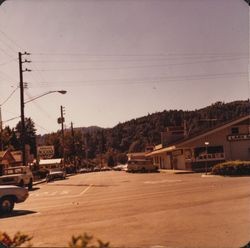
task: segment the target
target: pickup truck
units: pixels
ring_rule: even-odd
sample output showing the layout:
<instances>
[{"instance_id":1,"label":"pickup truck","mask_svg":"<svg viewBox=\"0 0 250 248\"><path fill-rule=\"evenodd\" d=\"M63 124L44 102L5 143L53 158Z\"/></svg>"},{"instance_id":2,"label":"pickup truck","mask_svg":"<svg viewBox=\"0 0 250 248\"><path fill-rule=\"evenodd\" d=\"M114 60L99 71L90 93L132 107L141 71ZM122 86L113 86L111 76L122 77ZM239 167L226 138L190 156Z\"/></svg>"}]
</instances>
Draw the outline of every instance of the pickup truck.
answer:
<instances>
[{"instance_id":1,"label":"pickup truck","mask_svg":"<svg viewBox=\"0 0 250 248\"><path fill-rule=\"evenodd\" d=\"M5 214L9 213L13 210L15 203L18 203L23 202L28 198L29 194L27 189L16 186L10 185L3 185L5 186L0 186L0 214Z\"/></svg>"},{"instance_id":2,"label":"pickup truck","mask_svg":"<svg viewBox=\"0 0 250 248\"><path fill-rule=\"evenodd\" d=\"M29 167L27 166L20 166L16 167L10 167L6 169L4 169L3 174L4 175L0 176L0 185L14 185L18 186L23 187L27 186L29 190L31 190L33 185L33 174Z\"/></svg>"}]
</instances>

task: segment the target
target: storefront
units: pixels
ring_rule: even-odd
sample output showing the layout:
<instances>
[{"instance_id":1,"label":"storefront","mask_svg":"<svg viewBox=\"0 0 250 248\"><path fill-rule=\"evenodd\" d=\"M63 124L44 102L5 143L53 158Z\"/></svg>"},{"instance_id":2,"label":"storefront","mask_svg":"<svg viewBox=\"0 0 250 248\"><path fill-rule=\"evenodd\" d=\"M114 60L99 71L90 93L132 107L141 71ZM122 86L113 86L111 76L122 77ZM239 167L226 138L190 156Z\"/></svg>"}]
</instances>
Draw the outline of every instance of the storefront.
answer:
<instances>
[{"instance_id":1,"label":"storefront","mask_svg":"<svg viewBox=\"0 0 250 248\"><path fill-rule=\"evenodd\" d=\"M202 171L219 162L231 160L250 160L250 115L242 117L228 123L201 133L194 136L185 138L168 146L161 149L156 150L146 155L153 159L154 163L162 169L172 169L187 170Z\"/></svg>"}]
</instances>

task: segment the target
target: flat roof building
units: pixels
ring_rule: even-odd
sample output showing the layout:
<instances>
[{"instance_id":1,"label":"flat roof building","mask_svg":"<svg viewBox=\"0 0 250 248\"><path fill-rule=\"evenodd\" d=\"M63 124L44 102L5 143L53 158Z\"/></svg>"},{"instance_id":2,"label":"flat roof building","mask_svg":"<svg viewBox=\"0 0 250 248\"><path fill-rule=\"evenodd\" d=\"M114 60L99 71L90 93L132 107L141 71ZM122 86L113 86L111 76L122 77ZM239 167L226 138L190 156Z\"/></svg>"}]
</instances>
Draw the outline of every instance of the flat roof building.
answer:
<instances>
[{"instance_id":1,"label":"flat roof building","mask_svg":"<svg viewBox=\"0 0 250 248\"><path fill-rule=\"evenodd\" d=\"M250 115L240 117L227 123L213 128L189 137L183 136L183 138L172 142L160 149L156 149L145 156L153 157L154 164L158 165L159 168L164 169L174 169L199 171L203 171L207 168L211 168L215 164L223 161L234 160L250 160Z\"/></svg>"}]
</instances>

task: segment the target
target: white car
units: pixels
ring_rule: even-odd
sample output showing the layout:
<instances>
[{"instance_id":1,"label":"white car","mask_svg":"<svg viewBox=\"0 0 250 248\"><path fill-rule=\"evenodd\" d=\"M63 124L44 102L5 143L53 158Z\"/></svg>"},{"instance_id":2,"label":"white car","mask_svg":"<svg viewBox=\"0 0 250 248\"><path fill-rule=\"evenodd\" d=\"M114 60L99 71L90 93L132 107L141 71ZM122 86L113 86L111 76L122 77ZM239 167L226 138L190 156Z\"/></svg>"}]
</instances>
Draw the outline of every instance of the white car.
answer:
<instances>
[{"instance_id":1,"label":"white car","mask_svg":"<svg viewBox=\"0 0 250 248\"><path fill-rule=\"evenodd\" d=\"M18 203L23 202L28 198L29 194L28 190L25 188L20 187L12 185L3 185L5 186L0 186L0 214L4 214L9 213L13 210L15 203Z\"/></svg>"},{"instance_id":2,"label":"white car","mask_svg":"<svg viewBox=\"0 0 250 248\"><path fill-rule=\"evenodd\" d=\"M33 184L33 174L29 167L30 166L20 166L16 167L11 167L4 169L3 174L4 175L0 176L0 185L14 185L22 187L23 187L27 186L31 191Z\"/></svg>"}]
</instances>

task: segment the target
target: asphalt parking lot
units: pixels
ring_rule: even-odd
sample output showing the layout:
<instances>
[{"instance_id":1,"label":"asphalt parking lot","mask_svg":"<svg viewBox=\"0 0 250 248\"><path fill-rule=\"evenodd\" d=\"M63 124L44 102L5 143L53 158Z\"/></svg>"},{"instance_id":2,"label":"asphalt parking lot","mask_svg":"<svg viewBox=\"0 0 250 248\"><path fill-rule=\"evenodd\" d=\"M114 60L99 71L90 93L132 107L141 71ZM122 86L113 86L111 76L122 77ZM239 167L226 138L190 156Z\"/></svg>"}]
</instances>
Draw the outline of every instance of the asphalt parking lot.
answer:
<instances>
[{"instance_id":1,"label":"asphalt parking lot","mask_svg":"<svg viewBox=\"0 0 250 248\"><path fill-rule=\"evenodd\" d=\"M216 247L240 247L250 241L250 177L204 177L200 174L181 174L157 173L134 174L110 171L75 175L64 180L36 185L26 202L16 205L14 212L9 216L0 218L0 229L11 234L21 231L34 237L32 241L34 246L47 247L65 247L72 236L86 232L104 241L110 241L112 246L121 247Z\"/></svg>"}]
</instances>

